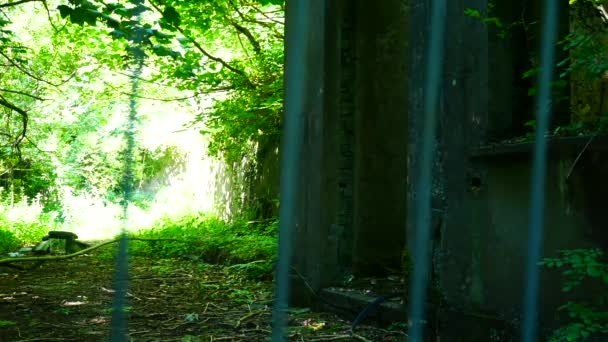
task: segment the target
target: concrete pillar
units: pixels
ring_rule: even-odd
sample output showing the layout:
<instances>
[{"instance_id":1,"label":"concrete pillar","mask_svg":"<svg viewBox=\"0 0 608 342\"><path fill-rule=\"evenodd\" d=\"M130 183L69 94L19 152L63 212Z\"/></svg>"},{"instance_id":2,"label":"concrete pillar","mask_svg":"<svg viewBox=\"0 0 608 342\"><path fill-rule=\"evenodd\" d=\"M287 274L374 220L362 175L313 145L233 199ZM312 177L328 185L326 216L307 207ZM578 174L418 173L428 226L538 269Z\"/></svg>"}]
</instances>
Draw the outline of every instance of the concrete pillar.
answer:
<instances>
[{"instance_id":1,"label":"concrete pillar","mask_svg":"<svg viewBox=\"0 0 608 342\"><path fill-rule=\"evenodd\" d=\"M317 290L339 282L354 269L367 274L392 268L398 271L401 251L405 243L407 94L407 0L391 0L374 3L347 0L331 1L316 1L305 2L312 14L308 16L310 32L307 44L305 65L307 69L302 150L299 166L301 176L298 184L296 222L293 238L294 253L292 264L299 274L292 277L292 303L309 304L315 301L307 286ZM289 16L294 15L288 8L287 19L289 28Z\"/></svg>"},{"instance_id":2,"label":"concrete pillar","mask_svg":"<svg viewBox=\"0 0 608 342\"><path fill-rule=\"evenodd\" d=\"M304 100L301 151L298 170L300 174L296 194L297 209L295 214L296 222L293 233L293 251L292 266L297 272L292 276L291 301L297 305L307 305L316 301L309 288L318 290L334 281L339 271L338 259L339 231L335 223L338 207L338 161L337 157L339 148L338 125L339 61L338 26L340 14L338 5L334 1L312 0L305 2L309 15L304 18L308 23L309 32L305 47L302 52L305 56L304 66L306 71ZM291 10L288 1L286 29L296 29L289 25L291 16L298 15ZM286 42L287 49L302 42Z\"/></svg>"}]
</instances>

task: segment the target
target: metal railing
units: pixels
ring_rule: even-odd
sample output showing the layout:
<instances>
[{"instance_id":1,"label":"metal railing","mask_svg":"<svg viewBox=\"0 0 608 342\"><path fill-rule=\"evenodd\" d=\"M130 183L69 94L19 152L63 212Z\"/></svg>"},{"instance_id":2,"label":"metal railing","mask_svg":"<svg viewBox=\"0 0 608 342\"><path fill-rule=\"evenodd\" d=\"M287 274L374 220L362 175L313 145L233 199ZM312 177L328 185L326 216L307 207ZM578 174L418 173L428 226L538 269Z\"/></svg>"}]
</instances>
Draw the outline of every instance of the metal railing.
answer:
<instances>
[{"instance_id":1,"label":"metal railing","mask_svg":"<svg viewBox=\"0 0 608 342\"><path fill-rule=\"evenodd\" d=\"M281 171L281 199L279 232L278 261L275 282L275 304L273 310L272 342L285 341L287 308L289 293L289 263L292 252L291 236L295 225L295 201L298 170L297 158L301 149L303 101L306 78L304 56L310 52L307 39L309 32L307 16L311 0L287 0L285 87L285 114L283 128ZM424 307L429 268L429 234L431 206L431 174L439 92L443 57L446 0L432 0L432 11L424 90L424 128L418 165L419 169L414 179L417 196L416 207L416 247L413 252L414 270L410 290L411 303L409 320L412 324L409 333L408 341L423 341L422 322L425 316ZM522 333L522 341L529 342L536 340L537 295L539 279L538 262L541 254L546 158L546 144L544 133L549 125L550 113L551 83L553 72L554 51L557 27L557 0L545 0L540 72L538 80L536 141L531 183L531 200L527 264ZM127 263L126 240L123 235L119 248L119 255L116 267L116 291L114 301L111 340L116 341L126 341L126 321L124 296L126 292ZM129 192L129 165L126 165L125 192ZM131 125L134 120L136 100L131 98ZM133 95L137 92L137 77L133 77ZM136 56L138 63L133 73L141 71L140 58ZM127 141L132 130L132 126L127 132Z\"/></svg>"},{"instance_id":2,"label":"metal railing","mask_svg":"<svg viewBox=\"0 0 608 342\"><path fill-rule=\"evenodd\" d=\"M303 101L297 98L302 95L304 79L303 61L297 55L307 51L306 5L309 0L290 0L287 7L292 12L287 14L286 56L286 79L285 125L282 149L284 158L282 162L281 189L282 208L280 213L279 264L276 281L276 296L273 332L273 341L283 341L285 325L284 311L287 305L288 281L288 259L291 254L289 238L294 227L294 181L297 176L296 158L300 139L300 116L303 111ZM410 287L411 304L409 309L411 326L408 341L423 341L422 322L424 318L425 289L428 281L429 265L429 235L431 204L431 174L438 94L441 77L444 37L446 0L432 0L431 22L424 90L424 128L418 164L419 169L414 179L417 198L414 211L417 215L415 222L416 236L413 278ZM557 0L545 0L541 49L540 71L538 81L536 138L531 183L531 199L525 295L523 299L523 322L521 334L523 341L530 342L536 340L537 297L539 276L538 262L541 254L546 160L546 149L545 132L548 128L550 119L551 82L554 69L554 52L557 27Z\"/></svg>"}]
</instances>

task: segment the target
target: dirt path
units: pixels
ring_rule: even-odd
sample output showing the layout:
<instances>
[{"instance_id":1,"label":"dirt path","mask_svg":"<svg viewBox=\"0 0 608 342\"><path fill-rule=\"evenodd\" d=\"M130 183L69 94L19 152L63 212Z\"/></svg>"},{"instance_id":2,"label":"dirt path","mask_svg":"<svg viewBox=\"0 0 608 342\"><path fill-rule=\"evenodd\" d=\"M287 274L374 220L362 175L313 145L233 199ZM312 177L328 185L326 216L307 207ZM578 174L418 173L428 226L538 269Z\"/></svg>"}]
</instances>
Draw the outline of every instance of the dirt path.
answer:
<instances>
[{"instance_id":1,"label":"dirt path","mask_svg":"<svg viewBox=\"0 0 608 342\"><path fill-rule=\"evenodd\" d=\"M271 290L270 281L250 281L233 268L172 260L149 260L133 257L131 261L129 291L129 336L132 341L268 341L271 312L270 308ZM25 272L0 267L0 341L107 341L110 327L113 265L110 252L95 252L59 262L48 262L36 269ZM403 341L403 334L364 326L358 329L355 337L348 333L348 322L331 315L303 310L290 316L290 341Z\"/></svg>"}]
</instances>

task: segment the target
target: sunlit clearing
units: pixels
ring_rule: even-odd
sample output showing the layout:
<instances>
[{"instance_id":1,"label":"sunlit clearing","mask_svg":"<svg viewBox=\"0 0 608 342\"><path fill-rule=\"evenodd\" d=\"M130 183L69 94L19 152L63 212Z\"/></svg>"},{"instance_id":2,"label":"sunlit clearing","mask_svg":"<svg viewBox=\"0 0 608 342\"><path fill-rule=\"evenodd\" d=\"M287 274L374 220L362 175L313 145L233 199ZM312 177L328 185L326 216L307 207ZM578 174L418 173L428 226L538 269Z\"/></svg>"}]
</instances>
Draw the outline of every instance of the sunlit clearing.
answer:
<instances>
[{"instance_id":1,"label":"sunlit clearing","mask_svg":"<svg viewBox=\"0 0 608 342\"><path fill-rule=\"evenodd\" d=\"M184 158L184 166L176 172L171 172L158 184L149 185L135 189L135 197L139 192L152 194L153 198L144 209L131 204L128 211L127 231L137 231L151 226L154 222L162 217L177 217L192 213L212 213L214 206L215 171L219 162L204 155L206 142L197 130L183 128L183 121L179 119L189 115L187 109L177 104L168 103L161 105L147 103L141 106L141 111L151 113L142 122L140 134L140 147L151 150L163 146L175 146ZM88 240L109 239L119 234L125 223L122 219L122 208L116 203L112 203L85 195L65 195L65 207L70 216L66 215L65 228L76 233L80 239Z\"/></svg>"}]
</instances>

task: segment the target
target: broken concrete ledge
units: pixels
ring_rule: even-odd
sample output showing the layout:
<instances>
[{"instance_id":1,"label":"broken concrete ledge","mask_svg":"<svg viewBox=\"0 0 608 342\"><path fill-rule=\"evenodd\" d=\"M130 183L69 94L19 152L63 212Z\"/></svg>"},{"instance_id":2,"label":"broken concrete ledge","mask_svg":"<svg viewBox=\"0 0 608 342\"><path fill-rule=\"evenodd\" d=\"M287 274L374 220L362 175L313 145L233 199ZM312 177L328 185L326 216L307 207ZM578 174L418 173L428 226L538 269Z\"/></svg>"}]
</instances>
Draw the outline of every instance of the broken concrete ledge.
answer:
<instances>
[{"instance_id":1,"label":"broken concrete ledge","mask_svg":"<svg viewBox=\"0 0 608 342\"><path fill-rule=\"evenodd\" d=\"M346 319L354 320L357 314L367 305L376 299L378 295L365 294L360 291L350 289L336 288L327 288L320 291L320 295L321 299L320 304L322 310L336 313ZM405 305L401 304L399 299L394 300L388 300L380 304L377 308L370 311L368 315L362 323L364 324L372 321L384 325L407 321L407 311Z\"/></svg>"}]
</instances>

